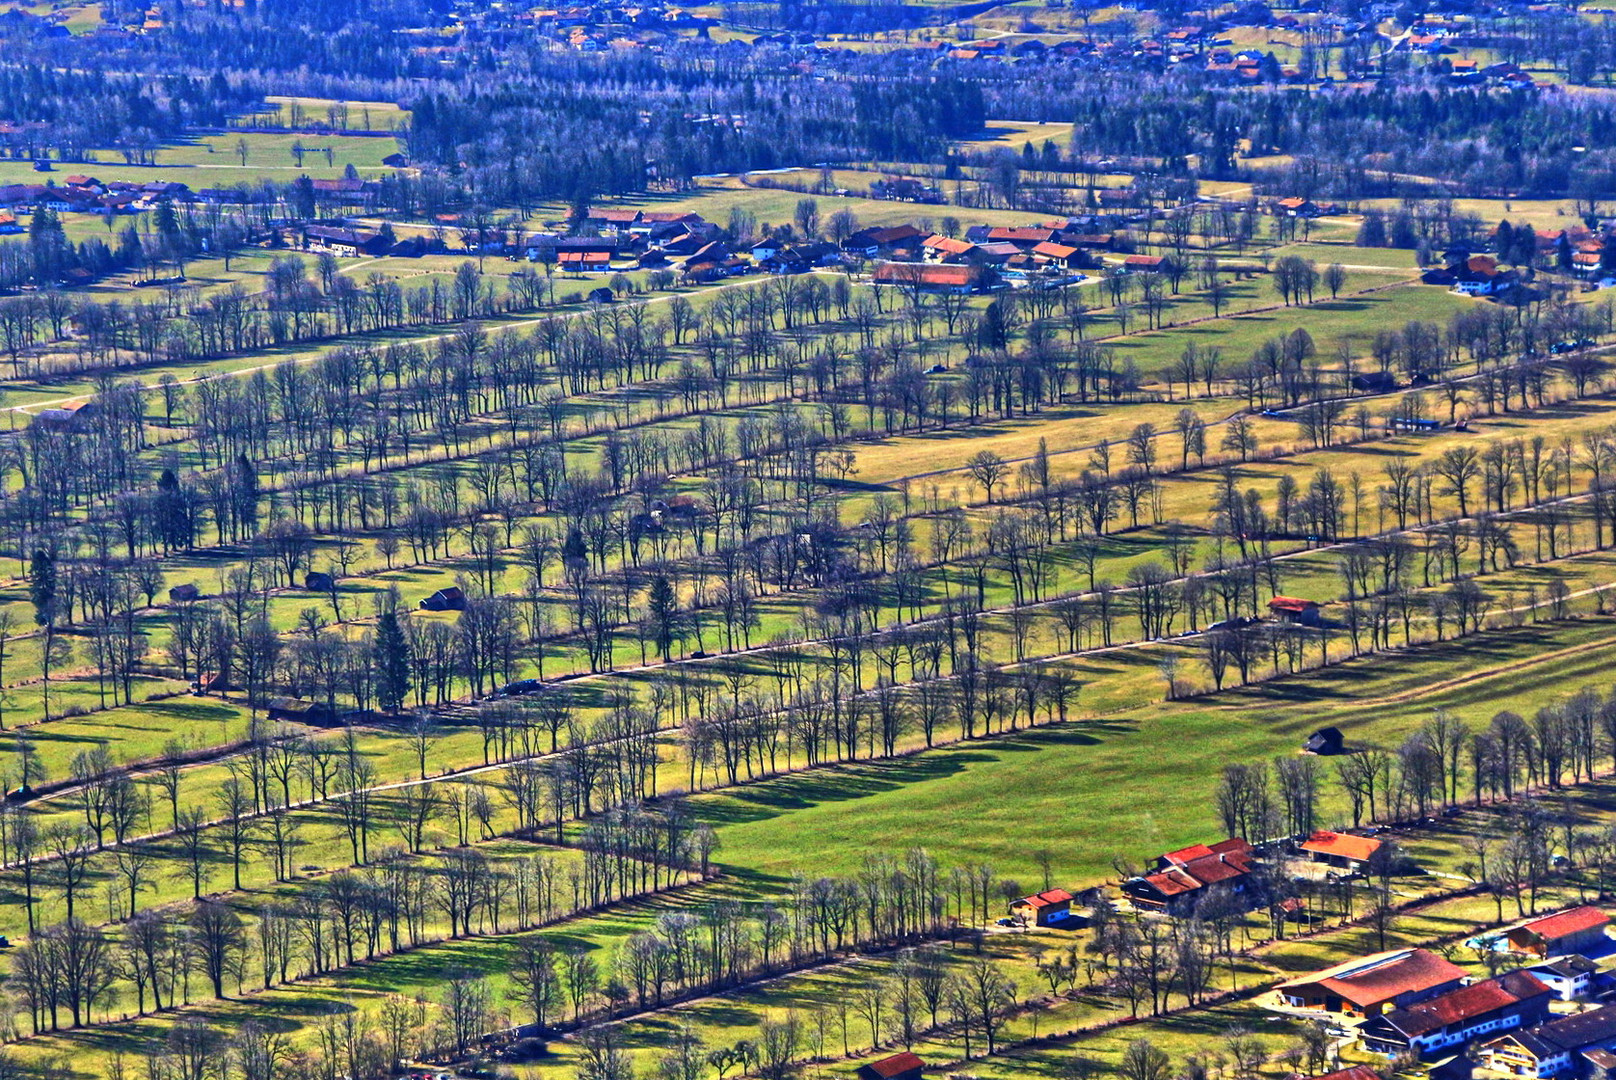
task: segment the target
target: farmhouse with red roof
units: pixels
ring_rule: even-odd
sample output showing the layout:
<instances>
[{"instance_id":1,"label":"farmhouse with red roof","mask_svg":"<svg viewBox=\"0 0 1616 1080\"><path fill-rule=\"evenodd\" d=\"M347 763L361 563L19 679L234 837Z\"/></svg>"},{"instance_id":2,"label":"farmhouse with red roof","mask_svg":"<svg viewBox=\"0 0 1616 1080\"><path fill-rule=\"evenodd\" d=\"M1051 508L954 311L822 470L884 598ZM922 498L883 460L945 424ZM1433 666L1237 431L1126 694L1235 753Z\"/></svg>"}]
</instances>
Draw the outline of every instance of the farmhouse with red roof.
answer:
<instances>
[{"instance_id":1,"label":"farmhouse with red roof","mask_svg":"<svg viewBox=\"0 0 1616 1080\"><path fill-rule=\"evenodd\" d=\"M1584 906L1527 922L1506 932L1504 936L1511 951L1541 957L1587 953L1605 941L1609 918L1602 910L1591 906Z\"/></svg>"},{"instance_id":2,"label":"farmhouse with red roof","mask_svg":"<svg viewBox=\"0 0 1616 1080\"><path fill-rule=\"evenodd\" d=\"M1277 989L1282 999L1289 1007L1314 1009L1351 1016L1374 1017L1389 1009L1404 1008L1460 987L1466 975L1465 970L1424 949L1402 949L1359 958L1283 983Z\"/></svg>"}]
</instances>

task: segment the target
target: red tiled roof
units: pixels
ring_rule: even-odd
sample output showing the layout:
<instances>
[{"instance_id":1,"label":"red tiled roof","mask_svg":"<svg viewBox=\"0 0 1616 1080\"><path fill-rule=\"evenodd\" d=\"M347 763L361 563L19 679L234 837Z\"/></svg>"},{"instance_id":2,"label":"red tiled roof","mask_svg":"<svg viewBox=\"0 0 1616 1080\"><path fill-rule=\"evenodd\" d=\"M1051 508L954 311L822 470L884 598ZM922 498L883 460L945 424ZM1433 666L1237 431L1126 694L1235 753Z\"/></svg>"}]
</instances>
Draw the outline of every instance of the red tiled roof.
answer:
<instances>
[{"instance_id":1,"label":"red tiled roof","mask_svg":"<svg viewBox=\"0 0 1616 1080\"><path fill-rule=\"evenodd\" d=\"M1275 596L1269 603L1270 609L1276 611L1285 611L1301 613L1318 607L1318 603L1308 599L1284 596Z\"/></svg>"},{"instance_id":2,"label":"red tiled roof","mask_svg":"<svg viewBox=\"0 0 1616 1080\"><path fill-rule=\"evenodd\" d=\"M933 234L923 242L923 247L954 255L963 254L970 251L975 245L967 241L959 239L946 237L939 234Z\"/></svg>"},{"instance_id":3,"label":"red tiled roof","mask_svg":"<svg viewBox=\"0 0 1616 1080\"><path fill-rule=\"evenodd\" d=\"M1063 903L1070 903L1073 899L1073 895L1063 889L1054 889L1022 898L1019 903L1036 909L1040 909Z\"/></svg>"},{"instance_id":4,"label":"red tiled roof","mask_svg":"<svg viewBox=\"0 0 1616 1080\"><path fill-rule=\"evenodd\" d=\"M1251 866L1249 859L1243 855L1232 854L1223 856L1213 855L1191 861L1183 866L1183 871L1204 885L1212 885L1242 877L1250 872Z\"/></svg>"},{"instance_id":5,"label":"red tiled roof","mask_svg":"<svg viewBox=\"0 0 1616 1080\"><path fill-rule=\"evenodd\" d=\"M1169 898L1193 891L1201 887L1201 882L1180 869L1175 867L1163 872L1147 875L1143 878L1162 896Z\"/></svg>"},{"instance_id":6,"label":"red tiled roof","mask_svg":"<svg viewBox=\"0 0 1616 1080\"><path fill-rule=\"evenodd\" d=\"M1367 861L1381 846L1381 842L1375 839L1327 831L1319 831L1312 834L1300 848L1305 851L1340 857L1355 861Z\"/></svg>"},{"instance_id":7,"label":"red tiled roof","mask_svg":"<svg viewBox=\"0 0 1616 1080\"><path fill-rule=\"evenodd\" d=\"M1481 1017L1535 996L1548 993L1548 988L1534 976L1524 971L1515 971L1451 991L1436 998L1397 1011L1387 1018L1404 1035L1414 1037Z\"/></svg>"},{"instance_id":8,"label":"red tiled roof","mask_svg":"<svg viewBox=\"0 0 1616 1080\"><path fill-rule=\"evenodd\" d=\"M909 1051L868 1063L865 1067L880 1077L889 1078L911 1071L924 1069L924 1061Z\"/></svg>"},{"instance_id":9,"label":"red tiled roof","mask_svg":"<svg viewBox=\"0 0 1616 1080\"><path fill-rule=\"evenodd\" d=\"M1053 233L1052 229L1040 227L994 227L989 229L988 238L991 241L1022 242L1043 242L1049 240Z\"/></svg>"},{"instance_id":10,"label":"red tiled roof","mask_svg":"<svg viewBox=\"0 0 1616 1080\"><path fill-rule=\"evenodd\" d=\"M1159 266L1164 260L1162 256L1142 255L1128 255L1124 260L1124 266L1151 267Z\"/></svg>"},{"instance_id":11,"label":"red tiled roof","mask_svg":"<svg viewBox=\"0 0 1616 1080\"><path fill-rule=\"evenodd\" d=\"M1367 1065L1355 1065L1347 1068L1312 1078L1310 1080L1380 1080L1380 1076Z\"/></svg>"},{"instance_id":12,"label":"red tiled roof","mask_svg":"<svg viewBox=\"0 0 1616 1080\"><path fill-rule=\"evenodd\" d=\"M1362 1009L1388 1002L1405 993L1417 993L1461 979L1467 972L1424 948L1386 953L1350 961L1282 984L1281 988L1316 985Z\"/></svg>"},{"instance_id":13,"label":"red tiled roof","mask_svg":"<svg viewBox=\"0 0 1616 1080\"><path fill-rule=\"evenodd\" d=\"M1068 259L1078 252L1078 248L1044 240L1032 248L1033 254L1056 259Z\"/></svg>"},{"instance_id":14,"label":"red tiled roof","mask_svg":"<svg viewBox=\"0 0 1616 1080\"><path fill-rule=\"evenodd\" d=\"M1162 856L1163 860L1181 866L1192 860L1208 857L1214 853L1212 848L1204 844L1194 844L1176 851L1167 853Z\"/></svg>"},{"instance_id":15,"label":"red tiled roof","mask_svg":"<svg viewBox=\"0 0 1616 1080\"><path fill-rule=\"evenodd\" d=\"M977 268L969 265L940 265L909 263L887 263L878 268L874 277L875 282L887 284L914 284L934 286L961 287L971 285L978 276Z\"/></svg>"},{"instance_id":16,"label":"red tiled roof","mask_svg":"<svg viewBox=\"0 0 1616 1080\"><path fill-rule=\"evenodd\" d=\"M1546 940L1553 940L1596 928L1601 928L1609 924L1609 918L1603 911L1591 906L1584 906L1529 922L1520 927Z\"/></svg>"}]
</instances>

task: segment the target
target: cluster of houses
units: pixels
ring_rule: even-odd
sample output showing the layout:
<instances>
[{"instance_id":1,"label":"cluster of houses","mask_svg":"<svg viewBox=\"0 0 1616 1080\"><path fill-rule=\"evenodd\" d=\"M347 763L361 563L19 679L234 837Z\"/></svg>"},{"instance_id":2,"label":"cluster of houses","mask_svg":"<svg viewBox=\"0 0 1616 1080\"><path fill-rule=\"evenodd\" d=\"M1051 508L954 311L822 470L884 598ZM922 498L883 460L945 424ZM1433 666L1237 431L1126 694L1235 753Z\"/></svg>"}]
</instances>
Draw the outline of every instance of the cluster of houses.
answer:
<instances>
[{"instance_id":1,"label":"cluster of houses","mask_svg":"<svg viewBox=\"0 0 1616 1080\"><path fill-rule=\"evenodd\" d=\"M1528 280L1520 263L1546 267L1588 282L1610 283L1612 277L1611 260L1607 255L1616 244L1616 230L1607 223L1598 232L1580 222L1562 229L1533 229L1524 253L1521 249L1524 230L1512 237L1511 251L1497 250L1497 226L1492 230L1495 252L1489 253L1460 248L1446 252L1440 265L1431 267L1421 276L1424 283L1444 286L1467 295L1485 297L1497 296Z\"/></svg>"},{"instance_id":2,"label":"cluster of houses","mask_svg":"<svg viewBox=\"0 0 1616 1080\"><path fill-rule=\"evenodd\" d=\"M155 209L161 202L235 205L255 197L245 188L192 190L187 184L171 181L138 182L118 180L104 181L90 175L73 174L64 176L61 183L0 185L0 208L13 213L47 209L60 213L126 214ZM335 207L363 207L379 189L377 182L355 178L311 179L310 184L316 204Z\"/></svg>"},{"instance_id":3,"label":"cluster of houses","mask_svg":"<svg viewBox=\"0 0 1616 1080\"><path fill-rule=\"evenodd\" d=\"M1210 844L1196 844L1154 857L1150 870L1127 878L1120 888L1134 909L1182 918L1192 916L1211 893L1218 891L1249 908L1261 900L1256 878L1262 868L1263 853L1242 838L1232 837ZM1291 856L1329 876L1349 876L1364 873L1384 845L1373 837L1320 829L1292 846ZM1330 729L1316 733L1319 744L1310 739L1307 749L1316 753L1334 752L1329 747L1339 748L1340 732ZM1288 902L1287 911L1298 918L1306 916L1298 902Z\"/></svg>"},{"instance_id":4,"label":"cluster of houses","mask_svg":"<svg viewBox=\"0 0 1616 1080\"><path fill-rule=\"evenodd\" d=\"M1110 218L1093 216L1019 227L971 226L961 237L928 233L912 224L863 228L837 244L828 240L769 237L747 245L726 240L722 229L692 212L600 208L591 211L583 224L586 236L544 231L524 238L521 249L528 261L547 262L566 273L673 268L687 281L707 281L754 272L788 274L874 262L876 284L917 286L932 291L978 292L1008 282L1076 280L1072 272L1101 265L1098 253L1115 248ZM1161 270L1163 260L1156 256L1127 256L1122 269L1138 272Z\"/></svg>"},{"instance_id":5,"label":"cluster of houses","mask_svg":"<svg viewBox=\"0 0 1616 1080\"><path fill-rule=\"evenodd\" d=\"M63 213L127 214L155 208L164 198L177 201L188 198L191 190L184 184L158 181L139 183L124 181L102 182L91 176L72 175L65 177L63 184L0 184L0 205L12 219L10 227L0 228L0 232L21 232L21 227L15 225L15 213L42 209Z\"/></svg>"},{"instance_id":6,"label":"cluster of houses","mask_svg":"<svg viewBox=\"0 0 1616 1080\"><path fill-rule=\"evenodd\" d=\"M1324 1016L1342 1038L1356 1041L1366 1052L1391 1058L1443 1059L1465 1053L1473 1064L1488 1072L1523 1078L1609 1080L1616 1075L1616 1005L1600 1004L1616 983L1596 962L1612 951L1608 916L1597 908L1586 906L1534 919L1465 944L1481 951L1493 950L1517 964L1510 970L1479 980L1431 949L1405 948L1360 957L1279 984L1272 1007L1287 1013Z\"/></svg>"}]
</instances>

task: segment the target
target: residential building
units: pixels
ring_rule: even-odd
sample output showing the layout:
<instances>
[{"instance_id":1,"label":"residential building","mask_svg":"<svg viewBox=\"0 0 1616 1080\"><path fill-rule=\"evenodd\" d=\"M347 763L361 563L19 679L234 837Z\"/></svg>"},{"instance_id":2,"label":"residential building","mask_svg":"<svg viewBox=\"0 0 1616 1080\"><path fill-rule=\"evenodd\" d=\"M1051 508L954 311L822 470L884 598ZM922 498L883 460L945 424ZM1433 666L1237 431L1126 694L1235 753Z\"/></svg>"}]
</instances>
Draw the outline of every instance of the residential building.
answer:
<instances>
[{"instance_id":1,"label":"residential building","mask_svg":"<svg viewBox=\"0 0 1616 1080\"><path fill-rule=\"evenodd\" d=\"M912 225L906 224L892 227L874 227L863 229L849 237L842 244L843 251L853 256L871 259L900 252L912 254L916 252L925 235Z\"/></svg>"},{"instance_id":2,"label":"residential building","mask_svg":"<svg viewBox=\"0 0 1616 1080\"><path fill-rule=\"evenodd\" d=\"M1333 868L1357 872L1364 870L1373 856L1382 846L1381 841L1373 838L1324 830L1313 832L1299 849L1314 862L1325 864Z\"/></svg>"},{"instance_id":3,"label":"residential building","mask_svg":"<svg viewBox=\"0 0 1616 1080\"><path fill-rule=\"evenodd\" d=\"M1269 603L1270 613L1279 621L1315 627L1322 625L1319 602L1308 599L1284 596L1275 596Z\"/></svg>"},{"instance_id":4,"label":"residential building","mask_svg":"<svg viewBox=\"0 0 1616 1080\"><path fill-rule=\"evenodd\" d=\"M922 255L927 261L956 263L965 261L976 251L976 245L966 240L947 237L940 234L933 234L921 242Z\"/></svg>"},{"instance_id":5,"label":"residential building","mask_svg":"<svg viewBox=\"0 0 1616 1080\"><path fill-rule=\"evenodd\" d=\"M1316 1009L1345 1016L1376 1017L1384 1011L1404 1008L1459 988L1466 975L1464 970L1426 949L1400 949L1358 958L1281 984L1278 989L1283 1001L1292 1008Z\"/></svg>"},{"instance_id":6,"label":"residential building","mask_svg":"<svg viewBox=\"0 0 1616 1080\"><path fill-rule=\"evenodd\" d=\"M1602 952L1607 939L1607 929L1611 920L1604 912L1591 906L1584 906L1531 921L1506 931L1503 937L1509 951L1540 957L1551 957L1581 953L1586 954Z\"/></svg>"},{"instance_id":7,"label":"residential building","mask_svg":"<svg viewBox=\"0 0 1616 1080\"><path fill-rule=\"evenodd\" d=\"M1212 845L1197 844L1158 856L1154 872L1130 879L1122 884L1122 890L1136 908L1165 912L1177 916L1189 915L1211 888L1218 887L1236 895L1243 894L1256 864L1256 851L1243 838L1229 838Z\"/></svg>"},{"instance_id":8,"label":"residential building","mask_svg":"<svg viewBox=\"0 0 1616 1080\"><path fill-rule=\"evenodd\" d=\"M1554 995L1541 981L1525 971L1516 971L1459 988L1423 1002L1385 1012L1364 1022L1358 1029L1365 1049L1394 1057L1408 1052L1420 1056L1458 1046L1484 1035L1543 1023L1549 1016L1548 1006Z\"/></svg>"},{"instance_id":9,"label":"residential building","mask_svg":"<svg viewBox=\"0 0 1616 1080\"><path fill-rule=\"evenodd\" d=\"M1549 959L1527 966L1526 970L1550 987L1559 1001L1571 1001L1588 996L1598 976L1599 966L1587 957L1573 954Z\"/></svg>"},{"instance_id":10,"label":"residential building","mask_svg":"<svg viewBox=\"0 0 1616 1080\"><path fill-rule=\"evenodd\" d=\"M1616 1048L1616 1006L1606 1006L1558 1018L1526 1030L1514 1032L1483 1044L1476 1052L1477 1061L1483 1068L1520 1077L1545 1079L1552 1077L1587 1076L1599 1068L1597 1061L1590 1063L1585 1056L1591 1051L1608 1053Z\"/></svg>"},{"instance_id":11,"label":"residential building","mask_svg":"<svg viewBox=\"0 0 1616 1080\"><path fill-rule=\"evenodd\" d=\"M1327 726L1312 733L1303 745L1304 752L1321 756L1335 755L1344 752L1344 734L1335 726Z\"/></svg>"},{"instance_id":12,"label":"residential building","mask_svg":"<svg viewBox=\"0 0 1616 1080\"><path fill-rule=\"evenodd\" d=\"M916 1054L904 1052L864 1064L857 1069L855 1074L858 1080L919 1080L925 1067L924 1062Z\"/></svg>"},{"instance_id":13,"label":"residential building","mask_svg":"<svg viewBox=\"0 0 1616 1080\"><path fill-rule=\"evenodd\" d=\"M458 586L451 586L439 590L421 601L419 606L422 610L433 611L464 610L466 605L466 596Z\"/></svg>"},{"instance_id":14,"label":"residential building","mask_svg":"<svg viewBox=\"0 0 1616 1080\"><path fill-rule=\"evenodd\" d=\"M914 287L926 292L965 294L979 289L981 282L981 269L973 264L886 263L878 267L873 277L874 284Z\"/></svg>"},{"instance_id":15,"label":"residential building","mask_svg":"<svg viewBox=\"0 0 1616 1080\"><path fill-rule=\"evenodd\" d=\"M1034 925L1041 927L1065 921L1070 915L1070 906L1074 898L1069 892L1063 889L1053 889L1012 901L1009 906L1010 915L1023 917Z\"/></svg>"}]
</instances>

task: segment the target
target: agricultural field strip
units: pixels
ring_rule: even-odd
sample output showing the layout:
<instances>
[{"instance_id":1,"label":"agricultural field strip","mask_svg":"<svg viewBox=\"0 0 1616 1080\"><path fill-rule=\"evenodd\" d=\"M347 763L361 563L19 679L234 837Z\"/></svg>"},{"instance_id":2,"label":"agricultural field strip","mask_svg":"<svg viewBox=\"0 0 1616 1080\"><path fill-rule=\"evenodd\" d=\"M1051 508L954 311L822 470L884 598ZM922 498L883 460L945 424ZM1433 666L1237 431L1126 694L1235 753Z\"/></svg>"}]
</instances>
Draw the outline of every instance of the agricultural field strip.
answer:
<instances>
[{"instance_id":1,"label":"agricultural field strip","mask_svg":"<svg viewBox=\"0 0 1616 1080\"><path fill-rule=\"evenodd\" d=\"M1588 497L1585 493L1562 497L1544 505L1556 505L1573 504ZM1084 594L1087 590L1080 590L1073 592L1065 593L1031 606L1035 607L1048 605L1073 596ZM1288 553L1283 557L1306 556L1310 550L1328 550L1339 545L1327 545L1324 549L1303 547ZM754 654L768 651L772 646L765 645L752 647L743 652ZM1440 526L1435 524L1408 530L1409 534L1418 534ZM1511 511L1511 515L1531 512L1533 507L1518 507ZM1002 613L1012 608L1002 606L993 608L989 613ZM1184 477L1183 473L1164 474L1163 480L1169 480L1174 477ZM649 665L642 665L638 670L645 670L649 668L661 668L661 663ZM773 599L777 602L787 602L790 598L788 594ZM796 644L813 644L813 639L804 639ZM927 569L935 569L941 564L927 564ZM635 668L621 668L621 672L634 672ZM1388 530L1387 536L1396 534L1398 530ZM1051 452L1051 457L1064 451ZM1321 452L1333 448L1320 448ZM703 661L692 661L697 664ZM1373 539L1378 537L1372 536L1368 539ZM363 622L362 618L355 621ZM936 621L933 619L925 621Z\"/></svg>"},{"instance_id":2,"label":"agricultural field strip","mask_svg":"<svg viewBox=\"0 0 1616 1080\"><path fill-rule=\"evenodd\" d=\"M258 820L280 811L307 810L351 798L357 794L381 794L440 783L462 782L470 778L501 772L517 765L550 761L577 749L598 749L621 745L632 737L587 740L561 750L453 769L425 779L417 777L382 783L361 789L333 792L322 798L305 799L247 814L242 820ZM1181 647L1180 638L1134 640L1075 650L1058 650L1007 662L1001 666L1007 670L1158 647ZM707 661L684 660L610 672L591 673L569 683L638 677L675 664L701 665ZM1513 672L1602 648L1606 643L1587 643L1516 663L1509 670ZM56 790L29 805L37 812L70 812L55 805L73 797L83 789L77 785ZM785 646L760 646L709 659L716 662L733 661L747 656L820 644L824 641L811 639ZM97 851L109 851L173 837L178 830L171 828L111 842ZM980 615L987 617L1043 608L1086 593L1076 593L1015 607L1009 606L981 610ZM1483 616L1493 618L1539 610L1549 602L1543 600L1487 610ZM1343 542L1274 555L1275 562L1348 547L1364 541ZM1498 672L1484 671L1428 687L1431 692L1493 677ZM216 766L253 751L249 747L187 765L186 769ZM1568 601L1607 592L1616 586L1596 585L1571 591L1561 599ZM148 776L155 770L149 763L133 763L118 770L132 777ZM1401 703L1427 691L1421 688L1378 700L1379 704ZM940 621L940 615L875 634L897 632ZM928 681L948 683L953 676L940 676L935 680L914 679L899 686L901 691ZM1440 523L1387 535L1416 535L1442 527ZM218 828L231 823L220 817L198 823L204 828ZM1557 562L1572 563L1581 555L1600 555L1604 552L1571 553ZM35 866L49 865L57 856L50 854L31 860ZM677 723L657 730L659 736L678 731ZM1534 570L1546 564L1524 564L1513 569ZM1136 590L1123 585L1116 590L1120 596ZM952 745L957 741L943 737L937 745ZM876 689L862 690L862 697L875 696ZM0 868L15 868L18 863L4 863ZM703 791L723 791L726 784ZM1585 493L1562 501L1588 498Z\"/></svg>"}]
</instances>

